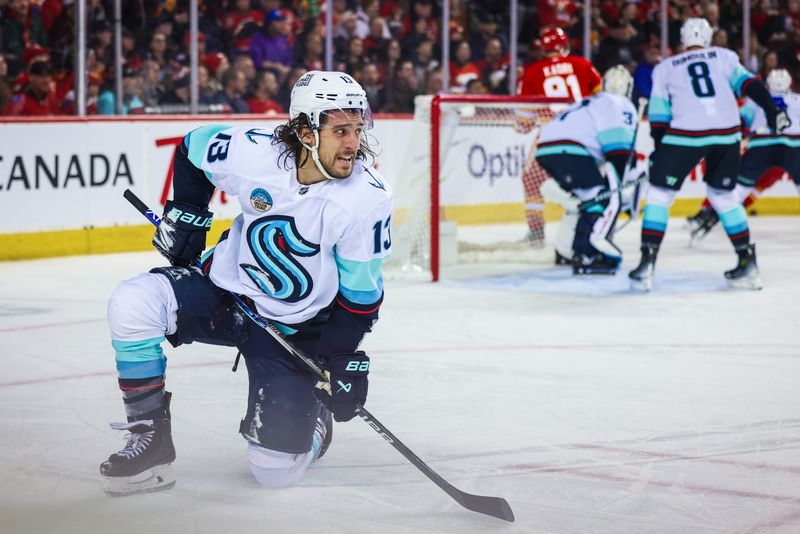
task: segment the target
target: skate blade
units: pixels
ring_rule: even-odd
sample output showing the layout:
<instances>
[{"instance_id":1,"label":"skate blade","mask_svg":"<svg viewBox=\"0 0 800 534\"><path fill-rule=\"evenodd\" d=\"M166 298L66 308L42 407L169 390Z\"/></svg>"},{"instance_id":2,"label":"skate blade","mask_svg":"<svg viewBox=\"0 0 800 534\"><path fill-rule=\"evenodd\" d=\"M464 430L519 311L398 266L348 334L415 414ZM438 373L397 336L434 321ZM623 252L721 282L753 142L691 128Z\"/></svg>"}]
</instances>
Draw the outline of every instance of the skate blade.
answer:
<instances>
[{"instance_id":1,"label":"skate blade","mask_svg":"<svg viewBox=\"0 0 800 534\"><path fill-rule=\"evenodd\" d=\"M648 279L638 280L634 279L630 279L630 286L633 291L645 292L649 292L652 287L652 279Z\"/></svg>"},{"instance_id":2,"label":"skate blade","mask_svg":"<svg viewBox=\"0 0 800 534\"><path fill-rule=\"evenodd\" d=\"M755 290L753 291L761 290L763 286L761 281L760 276L756 275L751 277L746 277L739 279L733 280L728 278L728 284L730 288L736 289Z\"/></svg>"},{"instance_id":3,"label":"skate blade","mask_svg":"<svg viewBox=\"0 0 800 534\"><path fill-rule=\"evenodd\" d=\"M615 270L608 270L586 269L581 269L572 272L574 276L583 276L587 275L592 276L604 276L602 275L611 276L616 275L617 271Z\"/></svg>"},{"instance_id":4,"label":"skate blade","mask_svg":"<svg viewBox=\"0 0 800 534\"><path fill-rule=\"evenodd\" d=\"M107 480L107 485L104 489L105 493L111 496L123 496L160 491L170 489L175 485L176 481L170 464L155 466L136 475L128 477L103 477Z\"/></svg>"}]
</instances>

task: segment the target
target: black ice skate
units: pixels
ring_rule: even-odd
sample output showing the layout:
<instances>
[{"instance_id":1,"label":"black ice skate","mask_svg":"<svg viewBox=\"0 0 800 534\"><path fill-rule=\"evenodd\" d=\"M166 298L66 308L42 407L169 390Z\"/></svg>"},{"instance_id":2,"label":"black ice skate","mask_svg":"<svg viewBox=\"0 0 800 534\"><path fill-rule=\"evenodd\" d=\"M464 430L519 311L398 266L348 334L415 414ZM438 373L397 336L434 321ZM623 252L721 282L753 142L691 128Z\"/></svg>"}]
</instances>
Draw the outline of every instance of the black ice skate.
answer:
<instances>
[{"instance_id":1,"label":"black ice skate","mask_svg":"<svg viewBox=\"0 0 800 534\"><path fill-rule=\"evenodd\" d=\"M762 289L762 285L759 272L756 261L755 248L755 244L751 244L740 250L737 251L738 257L738 262L735 268L724 273L730 287L734 288L743 289L758 290Z\"/></svg>"},{"instance_id":2,"label":"black ice skate","mask_svg":"<svg viewBox=\"0 0 800 534\"><path fill-rule=\"evenodd\" d=\"M555 265L558 266L567 266L572 265L572 259L561 254L557 251L555 253Z\"/></svg>"},{"instance_id":3,"label":"black ice skate","mask_svg":"<svg viewBox=\"0 0 800 534\"><path fill-rule=\"evenodd\" d=\"M106 493L112 496L121 496L158 491L168 489L175 485L175 478L170 464L175 460L176 456L171 434L171 426L169 412L170 393L165 391L163 403L168 418L162 419L137 421L130 423L111 423L112 429L128 431L126 447L111 455L108 460L101 464L100 471L107 481Z\"/></svg>"},{"instance_id":4,"label":"black ice skate","mask_svg":"<svg viewBox=\"0 0 800 534\"><path fill-rule=\"evenodd\" d=\"M620 261L618 258L614 258L598 252L598 253L590 255L582 254L576 254L573 259L572 263L573 271L573 275L615 275L617 271Z\"/></svg>"},{"instance_id":5,"label":"black ice skate","mask_svg":"<svg viewBox=\"0 0 800 534\"><path fill-rule=\"evenodd\" d=\"M687 225L690 231L690 244L696 241L703 239L719 221L719 218L716 212L713 208L706 207L702 207L698 213L691 217L687 218Z\"/></svg>"},{"instance_id":6,"label":"black ice skate","mask_svg":"<svg viewBox=\"0 0 800 534\"><path fill-rule=\"evenodd\" d=\"M641 245L642 256L639 266L629 273L631 289L639 291L649 291L652 287L652 280L654 271L654 267L658 250L658 246L654 245Z\"/></svg>"},{"instance_id":7,"label":"black ice skate","mask_svg":"<svg viewBox=\"0 0 800 534\"><path fill-rule=\"evenodd\" d=\"M326 452L332 440L333 430L333 420L331 411L326 406L322 405L320 413L318 417L312 443L312 452L314 456L314 461L319 460Z\"/></svg>"}]
</instances>

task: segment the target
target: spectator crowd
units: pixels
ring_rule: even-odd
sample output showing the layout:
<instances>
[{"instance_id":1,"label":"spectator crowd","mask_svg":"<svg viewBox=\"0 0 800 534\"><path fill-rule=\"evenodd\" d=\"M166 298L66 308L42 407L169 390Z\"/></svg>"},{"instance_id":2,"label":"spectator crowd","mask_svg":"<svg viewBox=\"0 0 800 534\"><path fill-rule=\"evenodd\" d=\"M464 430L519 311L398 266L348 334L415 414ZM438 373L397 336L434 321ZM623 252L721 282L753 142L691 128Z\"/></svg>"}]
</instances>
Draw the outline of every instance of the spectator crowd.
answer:
<instances>
[{"instance_id":1,"label":"spectator crowd","mask_svg":"<svg viewBox=\"0 0 800 534\"><path fill-rule=\"evenodd\" d=\"M413 113L415 96L441 92L446 75L450 92L509 94L508 3L491 0L200 0L198 85L201 112L276 114L287 112L292 85L305 71L325 68L326 9L333 9L334 69L349 72L364 86L374 112ZM75 0L0 0L0 115L71 115L76 111L73 73ZM186 113L190 100L189 25L188 0L142 0L122 3L122 113ZM743 36L741 0L669 0L668 49L678 51L680 25L689 17L706 16L714 30L713 44L737 50L745 67L764 76L774 67L788 68L797 81L800 70L800 0L753 0L750 36ZM649 96L651 68L661 59L660 1L586 0L592 2L592 60L600 72L616 64L626 65L634 75L637 94ZM87 114L116 114L113 0L87 0ZM543 56L538 37L542 28L560 26L570 36L573 51L582 52L583 4L574 0L519 0L518 70ZM450 65L441 66L441 31L450 32ZM449 1L451 19L445 29L441 24L442 1ZM743 57L745 37L749 45L749 57Z\"/></svg>"}]
</instances>

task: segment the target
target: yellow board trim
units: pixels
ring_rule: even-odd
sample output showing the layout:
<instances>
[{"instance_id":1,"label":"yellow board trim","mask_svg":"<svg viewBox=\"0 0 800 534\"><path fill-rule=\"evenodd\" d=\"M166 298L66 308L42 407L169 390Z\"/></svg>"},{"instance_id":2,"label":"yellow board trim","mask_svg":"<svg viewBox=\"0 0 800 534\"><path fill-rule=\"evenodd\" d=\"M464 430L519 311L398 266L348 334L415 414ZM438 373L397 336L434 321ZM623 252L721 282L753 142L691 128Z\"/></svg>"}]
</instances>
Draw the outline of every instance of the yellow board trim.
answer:
<instances>
[{"instance_id":1,"label":"yellow board trim","mask_svg":"<svg viewBox=\"0 0 800 534\"><path fill-rule=\"evenodd\" d=\"M520 223L525 222L525 211L522 203L494 203L496 204L468 205L457 205L443 207L443 220L456 222L461 225L501 224ZM800 215L800 197L769 197L759 199L749 208L748 212L762 215ZM676 199L670 210L670 217L683 217L695 214L699 209L703 200L699 198ZM545 203L544 216L546 222L554 222L560 220L564 211L560 206L550 203Z\"/></svg>"},{"instance_id":2,"label":"yellow board trim","mask_svg":"<svg viewBox=\"0 0 800 534\"><path fill-rule=\"evenodd\" d=\"M151 240L155 228L151 225L136 225L105 228L90 228L71 230L9 234L0 234L0 260L21 260L62 256L111 253L152 250ZM216 242L223 231L230 227L231 220L221 220L213 222L207 241L210 247Z\"/></svg>"},{"instance_id":3,"label":"yellow board trim","mask_svg":"<svg viewBox=\"0 0 800 534\"><path fill-rule=\"evenodd\" d=\"M153 227L149 225L132 226L24 233L0 234L0 261L31 259L75 255L98 254L152 250ZM523 203L498 203L481 205L479 209L472 205L448 206L444 208L443 219L465 225L520 223L526 221ZM763 215L800 215L800 197L769 197L759 199L748 210ZM671 217L684 217L694 214L700 207L702 198L677 199L670 210ZM207 242L211 247L218 239L222 232L230 227L231 219L213 221ZM563 214L563 208L547 202L544 212L546 222L558 221Z\"/></svg>"}]
</instances>

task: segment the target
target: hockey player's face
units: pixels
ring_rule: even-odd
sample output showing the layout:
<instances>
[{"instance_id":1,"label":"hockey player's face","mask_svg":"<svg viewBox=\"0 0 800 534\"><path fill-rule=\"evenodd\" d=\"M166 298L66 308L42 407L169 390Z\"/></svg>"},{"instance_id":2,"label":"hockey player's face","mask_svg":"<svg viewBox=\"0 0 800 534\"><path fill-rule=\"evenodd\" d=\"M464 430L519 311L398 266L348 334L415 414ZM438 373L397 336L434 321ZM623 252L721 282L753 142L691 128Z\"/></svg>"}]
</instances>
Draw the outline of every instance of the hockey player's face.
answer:
<instances>
[{"instance_id":1,"label":"hockey player's face","mask_svg":"<svg viewBox=\"0 0 800 534\"><path fill-rule=\"evenodd\" d=\"M319 131L320 142L319 151L320 160L327 173L336 178L347 178L352 173L359 147L364 125L363 119L360 115L344 111L330 112L326 121Z\"/></svg>"}]
</instances>

